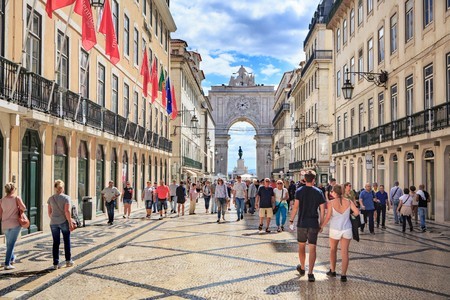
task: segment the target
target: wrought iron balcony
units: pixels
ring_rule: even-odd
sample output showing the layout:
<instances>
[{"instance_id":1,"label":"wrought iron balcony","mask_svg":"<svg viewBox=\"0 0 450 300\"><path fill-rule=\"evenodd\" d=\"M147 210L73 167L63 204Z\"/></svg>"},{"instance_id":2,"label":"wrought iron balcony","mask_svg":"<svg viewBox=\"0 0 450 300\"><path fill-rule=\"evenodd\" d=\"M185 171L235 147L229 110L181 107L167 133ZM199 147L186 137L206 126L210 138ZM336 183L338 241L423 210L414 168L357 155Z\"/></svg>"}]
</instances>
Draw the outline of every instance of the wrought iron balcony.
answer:
<instances>
[{"instance_id":1,"label":"wrought iron balcony","mask_svg":"<svg viewBox=\"0 0 450 300\"><path fill-rule=\"evenodd\" d=\"M201 170L202 168L202 163L194 160L190 158L183 156L182 158L182 162L183 166L188 167L189 167Z\"/></svg>"},{"instance_id":2,"label":"wrought iron balcony","mask_svg":"<svg viewBox=\"0 0 450 300\"><path fill-rule=\"evenodd\" d=\"M450 103L447 102L431 108L380 126L342 140L332 143L332 153L335 154L368 146L388 141L397 140L405 137L417 135L450 127Z\"/></svg>"},{"instance_id":3,"label":"wrought iron balcony","mask_svg":"<svg viewBox=\"0 0 450 300\"><path fill-rule=\"evenodd\" d=\"M278 119L284 111L285 111L289 112L290 108L290 104L288 103L285 103L281 104L275 115L275 117L273 119L272 124L275 124Z\"/></svg>"},{"instance_id":4,"label":"wrought iron balcony","mask_svg":"<svg viewBox=\"0 0 450 300\"><path fill-rule=\"evenodd\" d=\"M306 72L307 70L314 60L325 59L332 59L332 50L314 50L308 60L303 67L301 73L302 77Z\"/></svg>"},{"instance_id":5,"label":"wrought iron balcony","mask_svg":"<svg viewBox=\"0 0 450 300\"><path fill-rule=\"evenodd\" d=\"M50 98L53 82L46 79L35 73L30 72L16 64L0 56L0 99L8 101L27 108L49 114L62 119L71 120L76 123L95 128L142 144L146 143L148 146L155 147L167 152L172 152L172 142L140 126L88 99L82 98L77 94L69 90L61 89L57 83ZM16 88L14 89L15 76L19 72ZM147 140L144 138L147 134ZM158 147L158 144L163 145Z\"/></svg>"}]
</instances>

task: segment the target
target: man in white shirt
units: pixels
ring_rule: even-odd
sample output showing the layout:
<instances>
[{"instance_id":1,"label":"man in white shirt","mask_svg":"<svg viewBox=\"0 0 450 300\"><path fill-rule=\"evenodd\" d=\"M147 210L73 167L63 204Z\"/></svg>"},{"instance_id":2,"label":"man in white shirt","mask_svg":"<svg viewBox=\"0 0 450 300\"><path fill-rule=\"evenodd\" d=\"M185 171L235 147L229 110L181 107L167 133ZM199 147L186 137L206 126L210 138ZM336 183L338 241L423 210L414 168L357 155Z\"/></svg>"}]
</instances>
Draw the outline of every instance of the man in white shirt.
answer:
<instances>
[{"instance_id":1,"label":"man in white shirt","mask_svg":"<svg viewBox=\"0 0 450 300\"><path fill-rule=\"evenodd\" d=\"M142 199L144 202L146 210L146 218L149 219L151 218L152 209L153 199L153 189L150 181L147 181L146 186L143 191L142 195Z\"/></svg>"},{"instance_id":2,"label":"man in white shirt","mask_svg":"<svg viewBox=\"0 0 450 300\"><path fill-rule=\"evenodd\" d=\"M242 183L241 177L239 174L237 177L237 181L234 185L232 189L232 191L234 198L234 203L237 207L237 221L239 221L243 219L244 209L245 202L247 201L247 186L243 181Z\"/></svg>"},{"instance_id":3,"label":"man in white shirt","mask_svg":"<svg viewBox=\"0 0 450 300\"><path fill-rule=\"evenodd\" d=\"M120 197L120 193L118 189L114 187L114 183L111 179L108 184L108 187L104 188L101 192L102 199L106 202L105 203L107 209L108 219L108 225L113 225L114 215L115 204L115 200Z\"/></svg>"},{"instance_id":4,"label":"man in white shirt","mask_svg":"<svg viewBox=\"0 0 450 300\"><path fill-rule=\"evenodd\" d=\"M172 184L169 185L170 194L170 198L169 200L171 208L171 213L176 213L177 198L176 193L176 189L178 186L175 180L174 181L173 179Z\"/></svg>"}]
</instances>

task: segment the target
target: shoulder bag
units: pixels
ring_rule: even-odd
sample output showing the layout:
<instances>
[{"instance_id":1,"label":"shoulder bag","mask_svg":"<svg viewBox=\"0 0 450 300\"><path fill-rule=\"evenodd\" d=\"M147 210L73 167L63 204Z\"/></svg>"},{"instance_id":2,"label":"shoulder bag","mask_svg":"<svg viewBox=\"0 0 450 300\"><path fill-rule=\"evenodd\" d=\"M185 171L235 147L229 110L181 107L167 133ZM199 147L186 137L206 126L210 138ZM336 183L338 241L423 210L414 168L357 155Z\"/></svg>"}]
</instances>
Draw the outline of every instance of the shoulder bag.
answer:
<instances>
[{"instance_id":1,"label":"shoulder bag","mask_svg":"<svg viewBox=\"0 0 450 300\"><path fill-rule=\"evenodd\" d=\"M283 200L284 188L282 189L282 193L279 204L274 207L273 210L273 214L276 214L278 211L281 204Z\"/></svg>"},{"instance_id":2,"label":"shoulder bag","mask_svg":"<svg viewBox=\"0 0 450 300\"><path fill-rule=\"evenodd\" d=\"M19 223L22 228L29 228L30 224L30 222L28 218L22 209L20 208L18 199L16 196L15 201L16 199L16 203L18 210L18 219Z\"/></svg>"},{"instance_id":3,"label":"shoulder bag","mask_svg":"<svg viewBox=\"0 0 450 300\"><path fill-rule=\"evenodd\" d=\"M358 242L360 241L359 234L359 229L361 226L361 218L358 216L354 216L352 215L352 211L350 208L350 219L352 226L352 231L353 239Z\"/></svg>"}]
</instances>

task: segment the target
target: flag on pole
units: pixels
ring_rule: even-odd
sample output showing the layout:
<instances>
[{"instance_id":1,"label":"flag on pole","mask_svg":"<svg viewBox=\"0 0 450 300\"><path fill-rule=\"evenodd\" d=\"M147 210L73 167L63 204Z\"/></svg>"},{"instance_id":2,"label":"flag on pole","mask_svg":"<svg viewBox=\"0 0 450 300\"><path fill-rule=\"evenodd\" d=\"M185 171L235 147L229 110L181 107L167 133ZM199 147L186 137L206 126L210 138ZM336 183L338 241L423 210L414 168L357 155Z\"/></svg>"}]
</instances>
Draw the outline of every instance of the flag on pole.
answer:
<instances>
[{"instance_id":1,"label":"flag on pole","mask_svg":"<svg viewBox=\"0 0 450 300\"><path fill-rule=\"evenodd\" d=\"M112 14L109 2L109 0L105 0L102 18L100 26L98 31L106 35L106 44L105 46L106 50L106 54L110 56L111 63L115 65L120 60L120 56L114 27L113 23Z\"/></svg>"},{"instance_id":2,"label":"flag on pole","mask_svg":"<svg viewBox=\"0 0 450 300\"><path fill-rule=\"evenodd\" d=\"M152 95L151 99L152 103L154 103L158 96L158 83L157 72L157 68L156 59L154 59L153 62L151 73L152 91Z\"/></svg>"},{"instance_id":3,"label":"flag on pole","mask_svg":"<svg viewBox=\"0 0 450 300\"><path fill-rule=\"evenodd\" d=\"M93 16L91 6L89 0L77 0L74 10L74 12L82 16L82 45L85 50L88 51L97 43L96 39L96 35Z\"/></svg>"},{"instance_id":4,"label":"flag on pole","mask_svg":"<svg viewBox=\"0 0 450 300\"><path fill-rule=\"evenodd\" d=\"M159 89L162 93L162 103L163 107L166 107L166 92L164 84L165 80L164 74L164 70L161 68L160 76L159 81Z\"/></svg>"},{"instance_id":5,"label":"flag on pole","mask_svg":"<svg viewBox=\"0 0 450 300\"><path fill-rule=\"evenodd\" d=\"M171 92L170 77L168 76L166 81L166 85L165 90L166 88L167 101L167 105L166 110L169 115L172 113L172 97Z\"/></svg>"},{"instance_id":6,"label":"flag on pole","mask_svg":"<svg viewBox=\"0 0 450 300\"><path fill-rule=\"evenodd\" d=\"M148 63L147 51L145 47L144 52L143 59L141 67L140 73L143 77L143 93L146 98L148 95L148 85L150 81L150 75Z\"/></svg>"},{"instance_id":7,"label":"flag on pole","mask_svg":"<svg viewBox=\"0 0 450 300\"><path fill-rule=\"evenodd\" d=\"M171 119L173 120L177 117L178 113L176 100L176 96L173 84L171 87L171 92L172 106L172 110Z\"/></svg>"},{"instance_id":8,"label":"flag on pole","mask_svg":"<svg viewBox=\"0 0 450 300\"><path fill-rule=\"evenodd\" d=\"M76 0L47 0L46 5L46 11L50 19L51 17L52 19L52 12L56 10L73 4Z\"/></svg>"}]
</instances>

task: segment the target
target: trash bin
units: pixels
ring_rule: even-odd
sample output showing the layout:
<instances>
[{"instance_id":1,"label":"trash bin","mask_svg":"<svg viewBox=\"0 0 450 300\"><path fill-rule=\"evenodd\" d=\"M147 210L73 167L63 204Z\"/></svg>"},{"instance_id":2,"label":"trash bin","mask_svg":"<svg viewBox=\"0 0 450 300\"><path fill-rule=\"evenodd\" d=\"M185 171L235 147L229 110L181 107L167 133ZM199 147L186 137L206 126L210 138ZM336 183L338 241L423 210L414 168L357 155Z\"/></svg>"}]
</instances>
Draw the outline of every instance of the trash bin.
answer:
<instances>
[{"instance_id":1,"label":"trash bin","mask_svg":"<svg viewBox=\"0 0 450 300\"><path fill-rule=\"evenodd\" d=\"M86 196L82 198L82 208L83 220L92 220L92 210L93 206L92 201L92 197L88 196Z\"/></svg>"}]
</instances>

